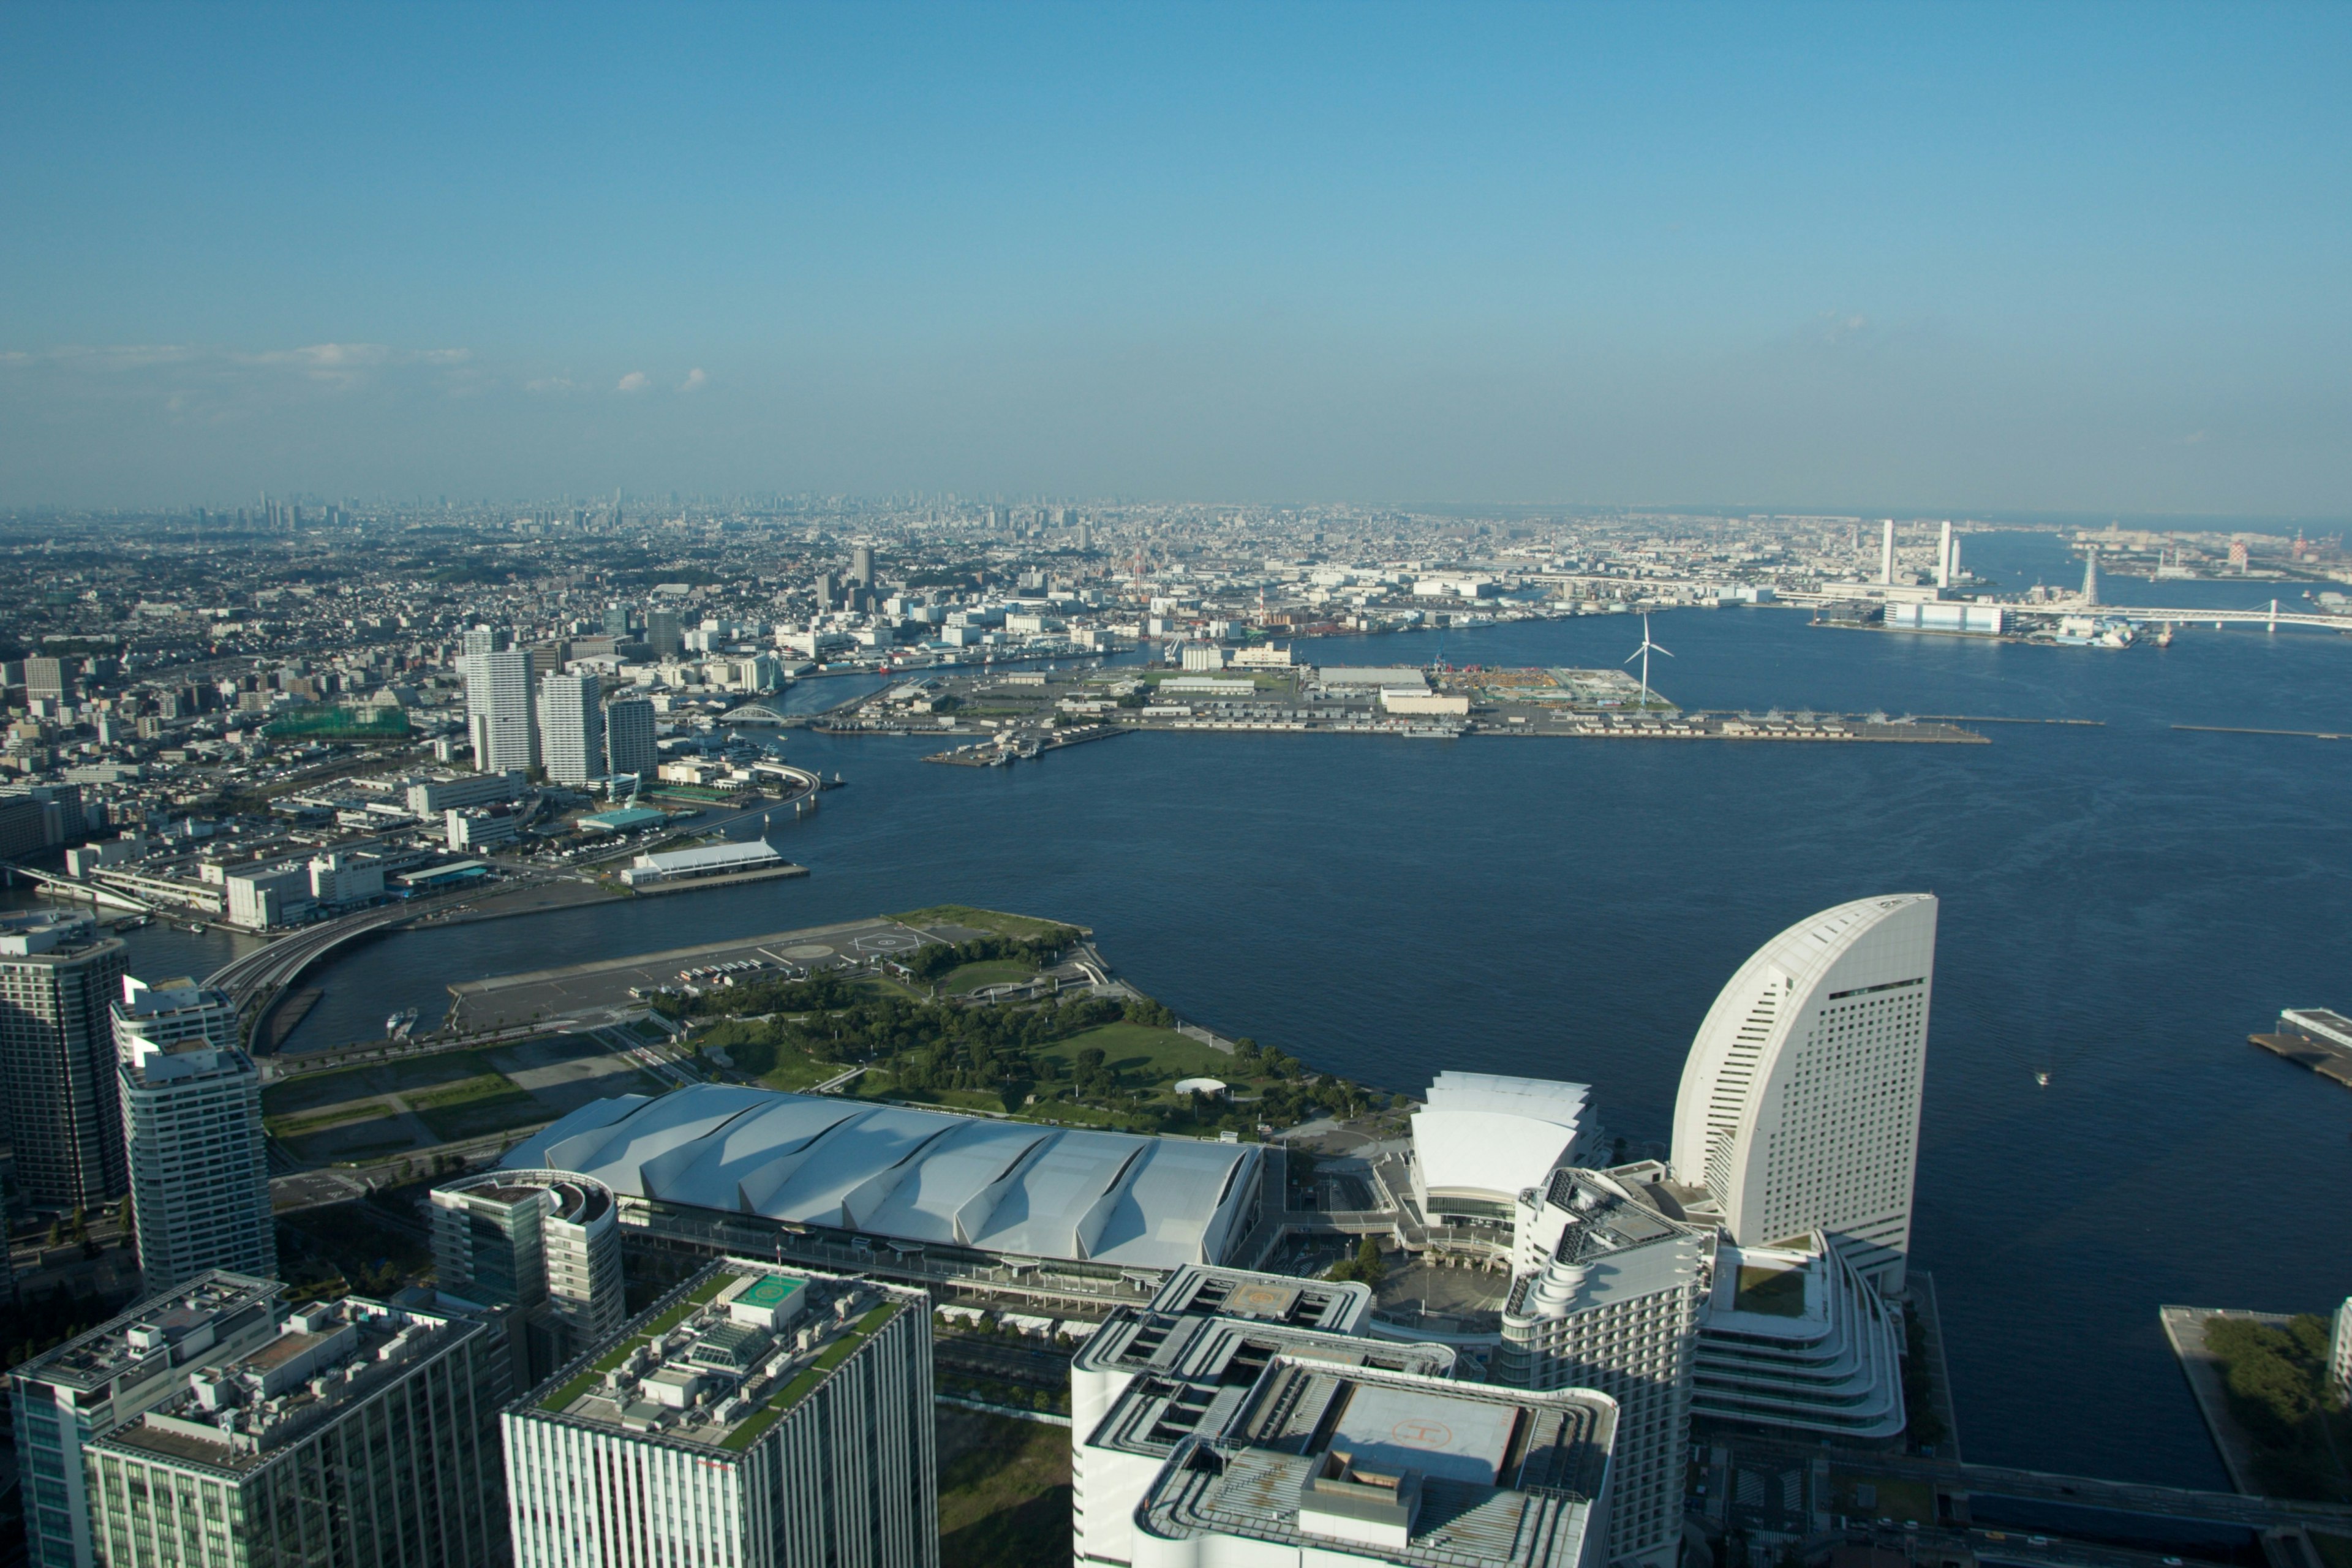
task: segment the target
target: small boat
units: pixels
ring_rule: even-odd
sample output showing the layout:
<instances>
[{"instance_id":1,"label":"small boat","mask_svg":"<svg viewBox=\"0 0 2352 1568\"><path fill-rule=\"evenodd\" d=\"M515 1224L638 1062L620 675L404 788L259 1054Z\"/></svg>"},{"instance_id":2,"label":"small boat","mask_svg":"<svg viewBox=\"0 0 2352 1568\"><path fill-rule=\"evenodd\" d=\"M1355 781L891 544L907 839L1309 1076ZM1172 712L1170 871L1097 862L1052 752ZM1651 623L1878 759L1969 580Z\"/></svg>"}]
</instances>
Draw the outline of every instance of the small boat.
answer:
<instances>
[{"instance_id":1,"label":"small boat","mask_svg":"<svg viewBox=\"0 0 2352 1568\"><path fill-rule=\"evenodd\" d=\"M2051 1074L2047 1071L2037 1071L2034 1075L2035 1080L2038 1086L2047 1087L2050 1082Z\"/></svg>"},{"instance_id":2,"label":"small boat","mask_svg":"<svg viewBox=\"0 0 2352 1568\"><path fill-rule=\"evenodd\" d=\"M2174 625L2166 623L2156 638L2156 646L2161 648L2169 647L2173 641L2176 634Z\"/></svg>"},{"instance_id":3,"label":"small boat","mask_svg":"<svg viewBox=\"0 0 2352 1568\"><path fill-rule=\"evenodd\" d=\"M386 1037L396 1040L406 1038L414 1027L419 1016L418 1010L413 1007L401 1011L397 1011L388 1016L385 1021Z\"/></svg>"},{"instance_id":4,"label":"small boat","mask_svg":"<svg viewBox=\"0 0 2352 1568\"><path fill-rule=\"evenodd\" d=\"M188 921L179 923L178 929L193 934L204 934L208 928L202 922Z\"/></svg>"}]
</instances>

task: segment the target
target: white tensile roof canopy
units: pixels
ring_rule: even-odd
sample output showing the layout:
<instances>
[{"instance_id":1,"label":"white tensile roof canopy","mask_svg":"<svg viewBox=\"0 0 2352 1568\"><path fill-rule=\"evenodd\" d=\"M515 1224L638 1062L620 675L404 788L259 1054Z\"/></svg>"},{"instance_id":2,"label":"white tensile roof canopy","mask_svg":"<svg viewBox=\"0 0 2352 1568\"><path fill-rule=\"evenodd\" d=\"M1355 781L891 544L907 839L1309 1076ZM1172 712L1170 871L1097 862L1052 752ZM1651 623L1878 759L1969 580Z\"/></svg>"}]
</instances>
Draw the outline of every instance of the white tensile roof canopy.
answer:
<instances>
[{"instance_id":1,"label":"white tensile roof canopy","mask_svg":"<svg viewBox=\"0 0 2352 1568\"><path fill-rule=\"evenodd\" d=\"M989 1252L1163 1269L1221 1261L1223 1246L1245 1225L1239 1214L1261 1151L1254 1147L981 1119L849 1100L706 1083L655 1099L632 1095L590 1102L511 1151L504 1166L569 1170L593 1176L625 1196L862 1233L895 1241L965 1247Z\"/></svg>"}]
</instances>

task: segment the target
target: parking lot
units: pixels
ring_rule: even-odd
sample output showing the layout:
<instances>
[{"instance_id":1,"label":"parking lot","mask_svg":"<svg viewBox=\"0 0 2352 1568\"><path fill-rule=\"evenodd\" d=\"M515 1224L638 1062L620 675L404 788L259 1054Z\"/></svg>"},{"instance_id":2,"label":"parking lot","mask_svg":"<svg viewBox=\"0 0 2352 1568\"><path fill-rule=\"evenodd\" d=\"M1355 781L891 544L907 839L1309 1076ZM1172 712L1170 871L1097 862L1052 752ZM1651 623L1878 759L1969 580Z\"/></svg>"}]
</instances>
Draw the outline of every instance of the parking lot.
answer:
<instances>
[{"instance_id":1,"label":"parking lot","mask_svg":"<svg viewBox=\"0 0 2352 1568\"><path fill-rule=\"evenodd\" d=\"M455 986L451 1018L456 1027L482 1029L539 1018L562 1017L633 1005L631 991L680 986L683 973L732 964L759 966L732 971L739 978L761 973L803 974L907 953L942 938L893 921L877 920L807 929L488 979Z\"/></svg>"}]
</instances>

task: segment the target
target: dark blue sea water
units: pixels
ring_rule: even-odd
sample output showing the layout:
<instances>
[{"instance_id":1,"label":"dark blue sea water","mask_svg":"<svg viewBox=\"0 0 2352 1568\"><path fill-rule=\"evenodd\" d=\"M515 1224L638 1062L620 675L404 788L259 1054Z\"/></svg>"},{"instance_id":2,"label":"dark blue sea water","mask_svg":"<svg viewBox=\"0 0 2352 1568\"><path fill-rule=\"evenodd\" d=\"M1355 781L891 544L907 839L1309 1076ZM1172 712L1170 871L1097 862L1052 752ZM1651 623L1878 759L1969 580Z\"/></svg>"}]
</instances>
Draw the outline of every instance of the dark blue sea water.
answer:
<instances>
[{"instance_id":1,"label":"dark blue sea water","mask_svg":"<svg viewBox=\"0 0 2352 1568\"><path fill-rule=\"evenodd\" d=\"M1380 1086L1417 1090L1442 1067L1590 1079L1608 1125L1638 1142L1664 1139L1685 1047L1716 991L1753 947L1818 908L1878 891L1928 889L1944 900L1915 1246L1943 1301L1967 1454L1983 1460L2197 1486L2227 1486L2157 1325L2160 1302L2324 1310L2352 1291L2352 1094L2247 1046L2284 1005L2352 1005L2352 742L2171 731L2176 722L2352 731L2352 640L2321 634L2189 631L2168 650L2046 648L1924 636L1810 628L1802 613L1756 608L1659 616L1654 681L1685 705L2088 718L2103 727L1986 726L1990 746L1825 746L1279 736L1128 736L1003 771L923 766L921 740L789 737L794 759L847 777L816 818L775 833L812 878L392 938L319 973L326 994L295 1044L371 1037L394 1005L438 1016L450 981L956 900L1084 921L1130 978L1185 1015ZM1636 622L1614 616L1444 635L1453 663L1615 665L1640 638ZM2081 569L2047 536L1972 537L1969 563L2019 584L2078 582ZM2262 584L2158 584L2107 578L2108 601L2249 605L2301 592ZM1437 637L1365 638L1347 661L1425 662ZM850 694L823 681L794 689L798 705Z\"/></svg>"}]
</instances>

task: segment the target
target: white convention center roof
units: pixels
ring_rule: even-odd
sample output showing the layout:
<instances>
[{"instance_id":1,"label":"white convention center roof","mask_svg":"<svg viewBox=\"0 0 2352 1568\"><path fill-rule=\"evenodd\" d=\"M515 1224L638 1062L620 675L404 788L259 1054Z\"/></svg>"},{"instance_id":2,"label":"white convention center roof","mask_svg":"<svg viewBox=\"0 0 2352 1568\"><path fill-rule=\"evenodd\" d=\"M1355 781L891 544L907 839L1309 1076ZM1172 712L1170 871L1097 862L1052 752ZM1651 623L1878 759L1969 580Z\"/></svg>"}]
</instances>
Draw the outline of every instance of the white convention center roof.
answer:
<instances>
[{"instance_id":1,"label":"white convention center roof","mask_svg":"<svg viewBox=\"0 0 2352 1568\"><path fill-rule=\"evenodd\" d=\"M1223 1247L1247 1222L1240 1213L1260 1151L1255 1147L1050 1127L724 1085L695 1085L657 1099L626 1095L588 1103L514 1149L504 1166L567 1170L596 1177L621 1194L912 1242L962 1246L991 1252L1159 1268L1220 1262Z\"/></svg>"},{"instance_id":2,"label":"white convention center roof","mask_svg":"<svg viewBox=\"0 0 2352 1568\"><path fill-rule=\"evenodd\" d=\"M1526 1187L1540 1185L1556 1167L1576 1163L1586 1114L1590 1086L1551 1080L1448 1071L1437 1074L1423 1108L1412 1117L1416 1183L1424 1199L1432 1192L1480 1195L1507 1204Z\"/></svg>"}]
</instances>

